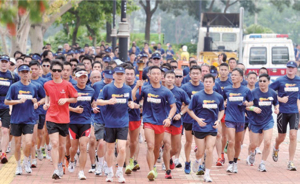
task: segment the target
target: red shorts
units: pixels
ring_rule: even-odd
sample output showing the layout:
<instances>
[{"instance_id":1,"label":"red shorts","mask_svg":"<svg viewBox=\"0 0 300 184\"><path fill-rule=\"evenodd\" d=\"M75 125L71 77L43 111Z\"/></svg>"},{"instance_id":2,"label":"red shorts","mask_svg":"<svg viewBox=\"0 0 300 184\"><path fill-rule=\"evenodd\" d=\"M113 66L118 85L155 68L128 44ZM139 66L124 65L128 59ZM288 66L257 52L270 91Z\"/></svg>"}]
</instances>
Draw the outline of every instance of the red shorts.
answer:
<instances>
[{"instance_id":1,"label":"red shorts","mask_svg":"<svg viewBox=\"0 0 300 184\"><path fill-rule=\"evenodd\" d=\"M225 113L223 117L221 120L222 123L225 123L225 119L226 115Z\"/></svg>"},{"instance_id":2,"label":"red shorts","mask_svg":"<svg viewBox=\"0 0 300 184\"><path fill-rule=\"evenodd\" d=\"M180 127L176 127L171 125L171 126L165 128L165 132L170 133L172 135L177 135L182 133L182 124Z\"/></svg>"},{"instance_id":3,"label":"red shorts","mask_svg":"<svg viewBox=\"0 0 300 184\"><path fill-rule=\"evenodd\" d=\"M150 123L144 123L144 130L146 128L154 130L155 134L160 134L164 133L165 130L164 125L154 125Z\"/></svg>"},{"instance_id":4,"label":"red shorts","mask_svg":"<svg viewBox=\"0 0 300 184\"><path fill-rule=\"evenodd\" d=\"M131 131L135 130L140 127L141 123L141 120L137 121L129 121L129 130Z\"/></svg>"}]
</instances>

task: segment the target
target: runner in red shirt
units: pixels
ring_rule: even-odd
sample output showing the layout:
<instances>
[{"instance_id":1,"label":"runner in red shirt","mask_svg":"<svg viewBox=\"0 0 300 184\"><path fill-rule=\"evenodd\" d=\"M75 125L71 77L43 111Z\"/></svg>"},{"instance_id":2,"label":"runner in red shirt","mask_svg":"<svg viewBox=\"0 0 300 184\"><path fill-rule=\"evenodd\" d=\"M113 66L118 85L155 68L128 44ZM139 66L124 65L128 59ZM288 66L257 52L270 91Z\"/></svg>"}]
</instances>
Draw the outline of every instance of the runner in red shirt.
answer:
<instances>
[{"instance_id":1,"label":"runner in red shirt","mask_svg":"<svg viewBox=\"0 0 300 184\"><path fill-rule=\"evenodd\" d=\"M63 64L59 61L53 60L50 67L51 72L53 80L49 81L44 84L46 95L45 101L44 110L48 110L46 116L47 129L48 131L52 147L51 153L53 165L55 170L53 174L52 179L60 179L63 175L63 169L62 164L64 157L64 150L66 142L66 136L70 133L68 132L70 119L69 110L69 103L76 103L78 94L76 90L71 83L66 81L61 78L61 73L63 69Z\"/></svg>"}]
</instances>

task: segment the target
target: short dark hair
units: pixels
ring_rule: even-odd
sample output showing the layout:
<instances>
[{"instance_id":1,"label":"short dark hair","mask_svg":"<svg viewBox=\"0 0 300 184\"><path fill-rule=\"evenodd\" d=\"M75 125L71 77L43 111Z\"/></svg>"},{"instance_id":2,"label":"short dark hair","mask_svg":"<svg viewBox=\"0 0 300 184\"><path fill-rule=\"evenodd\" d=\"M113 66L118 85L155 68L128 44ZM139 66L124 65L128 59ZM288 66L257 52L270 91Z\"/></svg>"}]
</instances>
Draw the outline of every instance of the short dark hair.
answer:
<instances>
[{"instance_id":1,"label":"short dark hair","mask_svg":"<svg viewBox=\"0 0 300 184\"><path fill-rule=\"evenodd\" d=\"M102 70L103 66L102 63L98 62L100 61L94 61L96 62L92 63L92 68L93 68L95 64L100 64Z\"/></svg>"},{"instance_id":2,"label":"short dark hair","mask_svg":"<svg viewBox=\"0 0 300 184\"><path fill-rule=\"evenodd\" d=\"M161 72L161 69L157 66L154 65L154 66L149 67L149 73L154 69L159 69Z\"/></svg>"},{"instance_id":3,"label":"short dark hair","mask_svg":"<svg viewBox=\"0 0 300 184\"><path fill-rule=\"evenodd\" d=\"M179 63L175 60L171 60L170 62L171 63L169 64L174 63L178 64Z\"/></svg>"},{"instance_id":4,"label":"short dark hair","mask_svg":"<svg viewBox=\"0 0 300 184\"><path fill-rule=\"evenodd\" d=\"M226 63L221 63L219 67L224 66L228 68L229 68L229 65Z\"/></svg>"},{"instance_id":5,"label":"short dark hair","mask_svg":"<svg viewBox=\"0 0 300 184\"><path fill-rule=\"evenodd\" d=\"M39 67L40 65L39 61L35 60L33 60L29 62L29 67L36 65Z\"/></svg>"},{"instance_id":6,"label":"short dark hair","mask_svg":"<svg viewBox=\"0 0 300 184\"><path fill-rule=\"evenodd\" d=\"M116 61L111 61L107 64L110 65L116 64L117 65Z\"/></svg>"},{"instance_id":7,"label":"short dark hair","mask_svg":"<svg viewBox=\"0 0 300 184\"><path fill-rule=\"evenodd\" d=\"M44 64L42 63L47 62L51 63L51 60L48 58L44 58L41 63Z\"/></svg>"},{"instance_id":8,"label":"short dark hair","mask_svg":"<svg viewBox=\"0 0 300 184\"><path fill-rule=\"evenodd\" d=\"M61 55L59 55L55 57L57 58L55 59L62 59L60 60L65 61L66 60L65 56Z\"/></svg>"},{"instance_id":9,"label":"short dark hair","mask_svg":"<svg viewBox=\"0 0 300 184\"><path fill-rule=\"evenodd\" d=\"M264 67L262 67L259 69L259 73L261 70L266 70L268 75L269 72L268 69Z\"/></svg>"},{"instance_id":10,"label":"short dark hair","mask_svg":"<svg viewBox=\"0 0 300 184\"><path fill-rule=\"evenodd\" d=\"M135 74L135 70L134 67L130 66L126 66L125 69L126 70L133 70Z\"/></svg>"},{"instance_id":11,"label":"short dark hair","mask_svg":"<svg viewBox=\"0 0 300 184\"><path fill-rule=\"evenodd\" d=\"M189 62L189 66L191 66L191 64L196 64L198 63L194 60L193 60Z\"/></svg>"},{"instance_id":12,"label":"short dark hair","mask_svg":"<svg viewBox=\"0 0 300 184\"><path fill-rule=\"evenodd\" d=\"M82 64L84 60L89 60L91 64L93 63L91 58L89 57L86 57L82 58Z\"/></svg>"},{"instance_id":13,"label":"short dark hair","mask_svg":"<svg viewBox=\"0 0 300 184\"><path fill-rule=\"evenodd\" d=\"M265 77L269 80L267 81L270 81L270 76L267 74L262 74L259 76L259 80L261 77Z\"/></svg>"},{"instance_id":14,"label":"short dark hair","mask_svg":"<svg viewBox=\"0 0 300 184\"><path fill-rule=\"evenodd\" d=\"M245 66L243 63L237 63L237 65L240 65Z\"/></svg>"},{"instance_id":15,"label":"short dark hair","mask_svg":"<svg viewBox=\"0 0 300 184\"><path fill-rule=\"evenodd\" d=\"M20 57L19 57L15 59L16 61L20 59L24 61L24 59Z\"/></svg>"},{"instance_id":16,"label":"short dark hair","mask_svg":"<svg viewBox=\"0 0 300 184\"><path fill-rule=\"evenodd\" d=\"M197 65L195 65L190 68L190 74L192 70L199 70L201 73L201 67Z\"/></svg>"},{"instance_id":17,"label":"short dark hair","mask_svg":"<svg viewBox=\"0 0 300 184\"><path fill-rule=\"evenodd\" d=\"M256 75L257 78L258 74L256 72L250 71L247 75L247 77L252 74Z\"/></svg>"},{"instance_id":18,"label":"short dark hair","mask_svg":"<svg viewBox=\"0 0 300 184\"><path fill-rule=\"evenodd\" d=\"M169 70L171 70L172 67L171 67L170 63L164 63L160 66L166 68Z\"/></svg>"},{"instance_id":19,"label":"short dark hair","mask_svg":"<svg viewBox=\"0 0 300 184\"><path fill-rule=\"evenodd\" d=\"M51 71L53 68L53 66L58 65L61 67L62 70L64 68L62 62L58 60L54 60L51 62L50 69Z\"/></svg>"},{"instance_id":20,"label":"short dark hair","mask_svg":"<svg viewBox=\"0 0 300 184\"><path fill-rule=\"evenodd\" d=\"M53 53L51 51L47 50L46 50L42 53L42 57L45 58L48 54L49 52Z\"/></svg>"},{"instance_id":21,"label":"short dark hair","mask_svg":"<svg viewBox=\"0 0 300 184\"><path fill-rule=\"evenodd\" d=\"M99 54L95 56L94 59L98 58L102 58L103 53L102 55Z\"/></svg>"},{"instance_id":22,"label":"short dark hair","mask_svg":"<svg viewBox=\"0 0 300 184\"><path fill-rule=\"evenodd\" d=\"M234 58L232 57L228 59L228 62L230 62L230 60L234 60L237 64L237 60Z\"/></svg>"},{"instance_id":23,"label":"short dark hair","mask_svg":"<svg viewBox=\"0 0 300 184\"><path fill-rule=\"evenodd\" d=\"M169 74L174 74L172 75L176 76L175 72L170 70L166 72L165 71L164 77L165 77Z\"/></svg>"},{"instance_id":24,"label":"short dark hair","mask_svg":"<svg viewBox=\"0 0 300 184\"><path fill-rule=\"evenodd\" d=\"M213 80L213 82L215 82L215 78L212 74L208 73L209 74L204 75L203 79L203 83L205 79L212 78Z\"/></svg>"},{"instance_id":25,"label":"short dark hair","mask_svg":"<svg viewBox=\"0 0 300 184\"><path fill-rule=\"evenodd\" d=\"M69 62L71 62L69 63L74 62L78 63L78 60L75 58L72 58L72 60L71 58Z\"/></svg>"},{"instance_id":26,"label":"short dark hair","mask_svg":"<svg viewBox=\"0 0 300 184\"><path fill-rule=\"evenodd\" d=\"M65 65L70 65L68 66L72 67L71 63L66 61L62 64Z\"/></svg>"},{"instance_id":27,"label":"short dark hair","mask_svg":"<svg viewBox=\"0 0 300 184\"><path fill-rule=\"evenodd\" d=\"M21 57L23 53L19 51L16 51L13 56L14 56L15 58L16 54L21 54Z\"/></svg>"},{"instance_id":28,"label":"short dark hair","mask_svg":"<svg viewBox=\"0 0 300 184\"><path fill-rule=\"evenodd\" d=\"M238 71L243 78L243 73L242 69L238 68L234 68L232 71L233 72L234 71Z\"/></svg>"}]
</instances>

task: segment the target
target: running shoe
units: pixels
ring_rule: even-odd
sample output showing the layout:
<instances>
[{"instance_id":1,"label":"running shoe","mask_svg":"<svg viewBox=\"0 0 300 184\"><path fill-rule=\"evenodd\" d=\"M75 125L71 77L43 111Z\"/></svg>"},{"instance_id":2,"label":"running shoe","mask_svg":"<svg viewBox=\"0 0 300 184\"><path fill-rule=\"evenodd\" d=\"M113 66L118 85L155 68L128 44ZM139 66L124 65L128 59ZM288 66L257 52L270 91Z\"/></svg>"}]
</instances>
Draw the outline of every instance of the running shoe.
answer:
<instances>
[{"instance_id":1,"label":"running shoe","mask_svg":"<svg viewBox=\"0 0 300 184\"><path fill-rule=\"evenodd\" d=\"M94 164L91 165L91 170L90 168L88 172L90 173L94 173L96 169L96 165Z\"/></svg>"},{"instance_id":2,"label":"running shoe","mask_svg":"<svg viewBox=\"0 0 300 184\"><path fill-rule=\"evenodd\" d=\"M165 179L172 179L171 170L167 170L165 174Z\"/></svg>"},{"instance_id":3,"label":"running shoe","mask_svg":"<svg viewBox=\"0 0 300 184\"><path fill-rule=\"evenodd\" d=\"M166 171L166 167L164 163L162 163L162 170Z\"/></svg>"},{"instance_id":4,"label":"running shoe","mask_svg":"<svg viewBox=\"0 0 300 184\"><path fill-rule=\"evenodd\" d=\"M176 168L181 168L182 166L182 164L180 163L178 158L176 158L175 157L174 162Z\"/></svg>"},{"instance_id":5,"label":"running shoe","mask_svg":"<svg viewBox=\"0 0 300 184\"><path fill-rule=\"evenodd\" d=\"M159 156L157 160L157 163L161 163L161 161L163 153L163 149L161 147L159 151Z\"/></svg>"},{"instance_id":6,"label":"running shoe","mask_svg":"<svg viewBox=\"0 0 300 184\"><path fill-rule=\"evenodd\" d=\"M113 182L113 176L114 176L113 172L109 172L106 178L106 182Z\"/></svg>"},{"instance_id":7,"label":"running shoe","mask_svg":"<svg viewBox=\"0 0 300 184\"><path fill-rule=\"evenodd\" d=\"M1 163L4 164L8 162L8 161L6 153L2 153L1 159Z\"/></svg>"},{"instance_id":8,"label":"running shoe","mask_svg":"<svg viewBox=\"0 0 300 184\"><path fill-rule=\"evenodd\" d=\"M219 157L216 163L216 166L223 166L222 159L220 158Z\"/></svg>"},{"instance_id":9,"label":"running shoe","mask_svg":"<svg viewBox=\"0 0 300 184\"><path fill-rule=\"evenodd\" d=\"M205 175L204 178L204 182L212 182L212 180L210 176L211 175Z\"/></svg>"},{"instance_id":10,"label":"running shoe","mask_svg":"<svg viewBox=\"0 0 300 184\"><path fill-rule=\"evenodd\" d=\"M37 149L37 157L41 162L43 159L43 154L41 150L42 149Z\"/></svg>"},{"instance_id":11,"label":"running shoe","mask_svg":"<svg viewBox=\"0 0 300 184\"><path fill-rule=\"evenodd\" d=\"M130 164L126 166L125 170L125 174L131 174L132 170L132 166L131 168Z\"/></svg>"},{"instance_id":12,"label":"running shoe","mask_svg":"<svg viewBox=\"0 0 300 184\"><path fill-rule=\"evenodd\" d=\"M172 171L175 167L175 165L172 159L170 159L170 168Z\"/></svg>"},{"instance_id":13,"label":"running shoe","mask_svg":"<svg viewBox=\"0 0 300 184\"><path fill-rule=\"evenodd\" d=\"M250 166L251 164L249 160L250 159L250 155L248 155L246 159L246 164Z\"/></svg>"},{"instance_id":14,"label":"running shoe","mask_svg":"<svg viewBox=\"0 0 300 184\"><path fill-rule=\"evenodd\" d=\"M226 170L226 172L234 173L233 172L233 163L231 164L229 164Z\"/></svg>"},{"instance_id":15,"label":"running shoe","mask_svg":"<svg viewBox=\"0 0 300 184\"><path fill-rule=\"evenodd\" d=\"M137 161L135 159L134 161L134 168L131 170L135 171L140 170L140 167Z\"/></svg>"},{"instance_id":16,"label":"running shoe","mask_svg":"<svg viewBox=\"0 0 300 184\"><path fill-rule=\"evenodd\" d=\"M258 154L262 154L262 152L258 146L255 150L256 153Z\"/></svg>"},{"instance_id":17,"label":"running shoe","mask_svg":"<svg viewBox=\"0 0 300 184\"><path fill-rule=\"evenodd\" d=\"M68 167L68 171L71 173L73 173L75 170L75 162L70 162Z\"/></svg>"},{"instance_id":18,"label":"running shoe","mask_svg":"<svg viewBox=\"0 0 300 184\"><path fill-rule=\"evenodd\" d=\"M64 174L63 170L63 166L61 162L59 165L58 163L58 168L59 174L58 172L59 176L59 177L63 177L63 172Z\"/></svg>"},{"instance_id":19,"label":"running shoe","mask_svg":"<svg viewBox=\"0 0 300 184\"><path fill-rule=\"evenodd\" d=\"M46 158L46 155L45 148L43 148L41 149L43 157L44 158Z\"/></svg>"},{"instance_id":20,"label":"running shoe","mask_svg":"<svg viewBox=\"0 0 300 184\"><path fill-rule=\"evenodd\" d=\"M295 167L293 162L291 161L289 161L287 168L289 171L296 171L297 170L296 167Z\"/></svg>"},{"instance_id":21,"label":"running shoe","mask_svg":"<svg viewBox=\"0 0 300 184\"><path fill-rule=\"evenodd\" d=\"M198 170L201 163L199 162L197 161L199 160L195 160L192 165L192 169L195 174Z\"/></svg>"},{"instance_id":22,"label":"running shoe","mask_svg":"<svg viewBox=\"0 0 300 184\"><path fill-rule=\"evenodd\" d=\"M37 166L37 160L35 159L33 159L31 164L31 168L36 168Z\"/></svg>"},{"instance_id":23,"label":"running shoe","mask_svg":"<svg viewBox=\"0 0 300 184\"><path fill-rule=\"evenodd\" d=\"M273 152L272 157L274 162L277 162L278 160L278 156L279 150L278 150L274 148L273 147Z\"/></svg>"},{"instance_id":24,"label":"running shoe","mask_svg":"<svg viewBox=\"0 0 300 184\"><path fill-rule=\"evenodd\" d=\"M157 178L158 174L156 166L155 165L153 170L154 172L154 177Z\"/></svg>"},{"instance_id":25,"label":"running shoe","mask_svg":"<svg viewBox=\"0 0 300 184\"><path fill-rule=\"evenodd\" d=\"M59 175L59 170L55 170L52 176L53 177L51 178L56 180L57 179L61 179L61 177Z\"/></svg>"},{"instance_id":26,"label":"running shoe","mask_svg":"<svg viewBox=\"0 0 300 184\"><path fill-rule=\"evenodd\" d=\"M28 173L32 173L32 169L30 168L30 164L29 160L25 161L24 159L23 162L23 166L27 174Z\"/></svg>"},{"instance_id":27,"label":"running shoe","mask_svg":"<svg viewBox=\"0 0 300 184\"><path fill-rule=\"evenodd\" d=\"M143 138L141 134L139 134L138 141L139 139L139 143L143 143L144 142Z\"/></svg>"},{"instance_id":28,"label":"running shoe","mask_svg":"<svg viewBox=\"0 0 300 184\"><path fill-rule=\"evenodd\" d=\"M238 170L237 163L233 163L233 173L238 173Z\"/></svg>"},{"instance_id":29,"label":"running shoe","mask_svg":"<svg viewBox=\"0 0 300 184\"><path fill-rule=\"evenodd\" d=\"M100 176L102 175L103 169L104 168L103 165L100 165L100 162L96 162L96 164L95 175Z\"/></svg>"},{"instance_id":30,"label":"running shoe","mask_svg":"<svg viewBox=\"0 0 300 184\"><path fill-rule=\"evenodd\" d=\"M224 153L228 154L227 153L228 143L228 140L224 149Z\"/></svg>"},{"instance_id":31,"label":"running shoe","mask_svg":"<svg viewBox=\"0 0 300 184\"><path fill-rule=\"evenodd\" d=\"M105 160L103 166L103 170L106 176L107 174L108 176L109 170L109 169L107 165L107 162Z\"/></svg>"},{"instance_id":32,"label":"running shoe","mask_svg":"<svg viewBox=\"0 0 300 184\"><path fill-rule=\"evenodd\" d=\"M116 175L117 179L118 177L118 182L121 183L125 183L125 179L123 175L123 172L121 170L117 170Z\"/></svg>"},{"instance_id":33,"label":"running shoe","mask_svg":"<svg viewBox=\"0 0 300 184\"><path fill-rule=\"evenodd\" d=\"M223 166L225 163L225 159L226 161L224 154L225 153L221 153L221 162Z\"/></svg>"},{"instance_id":34,"label":"running shoe","mask_svg":"<svg viewBox=\"0 0 300 184\"><path fill-rule=\"evenodd\" d=\"M86 180L86 176L84 175L84 171L79 171L78 176L79 179L82 180Z\"/></svg>"},{"instance_id":35,"label":"running shoe","mask_svg":"<svg viewBox=\"0 0 300 184\"><path fill-rule=\"evenodd\" d=\"M21 166L17 166L15 174L17 175L21 175L22 173L22 167Z\"/></svg>"},{"instance_id":36,"label":"running shoe","mask_svg":"<svg viewBox=\"0 0 300 184\"><path fill-rule=\"evenodd\" d=\"M9 142L6 152L6 153L10 153L11 151L11 142Z\"/></svg>"},{"instance_id":37,"label":"running shoe","mask_svg":"<svg viewBox=\"0 0 300 184\"><path fill-rule=\"evenodd\" d=\"M251 166L253 166L255 161L255 153L251 152L250 153L249 158L249 162Z\"/></svg>"},{"instance_id":38,"label":"running shoe","mask_svg":"<svg viewBox=\"0 0 300 184\"><path fill-rule=\"evenodd\" d=\"M65 164L67 168L69 166L70 156L65 156Z\"/></svg>"},{"instance_id":39,"label":"running shoe","mask_svg":"<svg viewBox=\"0 0 300 184\"><path fill-rule=\"evenodd\" d=\"M155 172L156 171L152 170L148 173L147 177L149 180L150 181L154 181L155 177Z\"/></svg>"},{"instance_id":40,"label":"running shoe","mask_svg":"<svg viewBox=\"0 0 300 184\"><path fill-rule=\"evenodd\" d=\"M184 170L186 174L190 174L191 170L191 162L185 162L185 169Z\"/></svg>"},{"instance_id":41,"label":"running shoe","mask_svg":"<svg viewBox=\"0 0 300 184\"><path fill-rule=\"evenodd\" d=\"M260 163L258 169L260 172L266 172L266 168L264 163Z\"/></svg>"},{"instance_id":42,"label":"running shoe","mask_svg":"<svg viewBox=\"0 0 300 184\"><path fill-rule=\"evenodd\" d=\"M204 169L202 165L200 165L197 172L196 171L196 175L204 175Z\"/></svg>"}]
</instances>

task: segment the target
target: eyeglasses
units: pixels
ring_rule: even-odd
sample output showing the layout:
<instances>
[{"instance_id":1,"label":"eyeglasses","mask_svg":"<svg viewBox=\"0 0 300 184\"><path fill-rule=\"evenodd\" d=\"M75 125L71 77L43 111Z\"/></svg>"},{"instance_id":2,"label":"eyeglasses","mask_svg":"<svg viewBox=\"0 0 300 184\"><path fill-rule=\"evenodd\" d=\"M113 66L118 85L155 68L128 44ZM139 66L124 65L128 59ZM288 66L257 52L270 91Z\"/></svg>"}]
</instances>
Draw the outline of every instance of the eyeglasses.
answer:
<instances>
[{"instance_id":1,"label":"eyeglasses","mask_svg":"<svg viewBox=\"0 0 300 184\"><path fill-rule=\"evenodd\" d=\"M1 63L7 63L9 62L5 60L1 60Z\"/></svg>"},{"instance_id":2,"label":"eyeglasses","mask_svg":"<svg viewBox=\"0 0 300 184\"><path fill-rule=\"evenodd\" d=\"M76 68L77 64L71 64L71 66L75 66Z\"/></svg>"},{"instance_id":3,"label":"eyeglasses","mask_svg":"<svg viewBox=\"0 0 300 184\"><path fill-rule=\"evenodd\" d=\"M54 72L59 72L59 73L63 71L60 69L52 69L52 72L56 73Z\"/></svg>"},{"instance_id":4,"label":"eyeglasses","mask_svg":"<svg viewBox=\"0 0 300 184\"><path fill-rule=\"evenodd\" d=\"M184 76L178 75L174 76L177 78L182 78Z\"/></svg>"},{"instance_id":5,"label":"eyeglasses","mask_svg":"<svg viewBox=\"0 0 300 184\"><path fill-rule=\"evenodd\" d=\"M50 67L50 65L41 65L44 67Z\"/></svg>"},{"instance_id":6,"label":"eyeglasses","mask_svg":"<svg viewBox=\"0 0 300 184\"><path fill-rule=\"evenodd\" d=\"M266 83L268 81L266 80L259 80L260 83Z\"/></svg>"}]
</instances>

